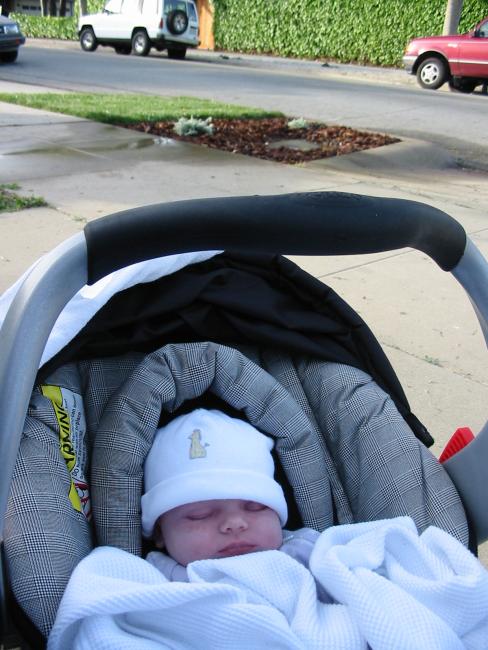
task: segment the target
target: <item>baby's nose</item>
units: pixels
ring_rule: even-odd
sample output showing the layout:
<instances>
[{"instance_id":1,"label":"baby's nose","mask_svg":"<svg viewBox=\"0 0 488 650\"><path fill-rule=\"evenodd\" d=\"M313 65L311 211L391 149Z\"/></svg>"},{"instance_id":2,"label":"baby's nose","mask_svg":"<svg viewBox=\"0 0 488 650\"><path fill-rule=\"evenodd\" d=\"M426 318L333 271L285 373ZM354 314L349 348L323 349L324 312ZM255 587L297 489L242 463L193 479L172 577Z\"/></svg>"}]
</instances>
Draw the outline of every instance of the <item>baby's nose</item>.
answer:
<instances>
[{"instance_id":1,"label":"baby's nose","mask_svg":"<svg viewBox=\"0 0 488 650\"><path fill-rule=\"evenodd\" d=\"M245 517L238 514L226 516L222 521L221 526L221 530L224 532L231 532L236 531L243 530L247 529L248 525Z\"/></svg>"}]
</instances>

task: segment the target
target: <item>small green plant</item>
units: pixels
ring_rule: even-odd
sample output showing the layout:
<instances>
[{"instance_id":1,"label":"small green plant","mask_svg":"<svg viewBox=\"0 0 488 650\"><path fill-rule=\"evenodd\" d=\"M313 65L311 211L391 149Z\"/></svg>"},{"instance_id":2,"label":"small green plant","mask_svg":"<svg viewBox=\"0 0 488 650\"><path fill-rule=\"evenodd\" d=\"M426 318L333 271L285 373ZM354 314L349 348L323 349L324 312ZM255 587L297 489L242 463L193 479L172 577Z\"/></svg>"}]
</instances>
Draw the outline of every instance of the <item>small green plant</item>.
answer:
<instances>
[{"instance_id":1,"label":"small green plant","mask_svg":"<svg viewBox=\"0 0 488 650\"><path fill-rule=\"evenodd\" d=\"M442 367L442 365L439 359L437 358L432 357L428 355L424 355L424 360L428 363L435 366Z\"/></svg>"},{"instance_id":2,"label":"small green plant","mask_svg":"<svg viewBox=\"0 0 488 650\"><path fill-rule=\"evenodd\" d=\"M17 194L13 191L20 189L19 185L15 183L5 184L0 185L0 212L13 212L28 208L46 206L47 204L43 198L34 196L32 197L24 197Z\"/></svg>"},{"instance_id":3,"label":"small green plant","mask_svg":"<svg viewBox=\"0 0 488 650\"><path fill-rule=\"evenodd\" d=\"M196 118L190 117L191 118L182 117L175 123L174 130L178 135L183 136L213 135L214 129L211 116L205 119L206 120Z\"/></svg>"},{"instance_id":4,"label":"small green plant","mask_svg":"<svg viewBox=\"0 0 488 650\"><path fill-rule=\"evenodd\" d=\"M288 128L293 130L298 129L308 128L309 124L307 120L303 118L299 117L301 118L297 118L290 120L287 124Z\"/></svg>"}]
</instances>

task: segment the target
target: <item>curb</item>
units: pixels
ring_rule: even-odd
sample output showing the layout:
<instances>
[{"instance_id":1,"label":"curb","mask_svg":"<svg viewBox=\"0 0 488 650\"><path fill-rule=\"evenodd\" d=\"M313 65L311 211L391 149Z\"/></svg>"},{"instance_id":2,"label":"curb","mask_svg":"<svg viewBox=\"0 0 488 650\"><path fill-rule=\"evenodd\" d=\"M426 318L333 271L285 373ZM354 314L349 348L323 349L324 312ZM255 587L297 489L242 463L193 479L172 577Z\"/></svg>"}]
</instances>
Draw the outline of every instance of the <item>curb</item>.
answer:
<instances>
[{"instance_id":1,"label":"curb","mask_svg":"<svg viewBox=\"0 0 488 650\"><path fill-rule=\"evenodd\" d=\"M455 158L444 149L431 143L402 137L400 142L369 149L331 158L326 158L306 163L307 167L311 169L327 169L343 173L391 177L397 175L404 177L409 176L419 176L428 171L435 172L450 169L458 169L459 165Z\"/></svg>"}]
</instances>

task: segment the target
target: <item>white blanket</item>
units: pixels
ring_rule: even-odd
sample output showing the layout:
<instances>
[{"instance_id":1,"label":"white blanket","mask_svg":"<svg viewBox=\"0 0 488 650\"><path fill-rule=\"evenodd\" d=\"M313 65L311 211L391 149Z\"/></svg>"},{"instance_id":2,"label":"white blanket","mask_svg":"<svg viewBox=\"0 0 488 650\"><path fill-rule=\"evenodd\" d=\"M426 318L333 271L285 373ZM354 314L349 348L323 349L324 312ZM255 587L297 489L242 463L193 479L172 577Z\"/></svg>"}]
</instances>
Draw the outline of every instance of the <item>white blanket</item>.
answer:
<instances>
[{"instance_id":1,"label":"white blanket","mask_svg":"<svg viewBox=\"0 0 488 650\"><path fill-rule=\"evenodd\" d=\"M451 650L464 648L482 650L488 649L488 573L473 555L452 537L437 528L430 528L419 537L410 518L400 518L393 520L335 527L321 534L310 557L310 571L281 551L269 551L225 559L194 562L188 568L190 583L170 582L148 562L113 548L103 547L95 550L76 569L64 595L48 644L48 650L152 650L157 648L227 650L306 650L319 649L350 650L371 648L375 650ZM335 598L336 604L317 601L315 579Z\"/></svg>"}]
</instances>

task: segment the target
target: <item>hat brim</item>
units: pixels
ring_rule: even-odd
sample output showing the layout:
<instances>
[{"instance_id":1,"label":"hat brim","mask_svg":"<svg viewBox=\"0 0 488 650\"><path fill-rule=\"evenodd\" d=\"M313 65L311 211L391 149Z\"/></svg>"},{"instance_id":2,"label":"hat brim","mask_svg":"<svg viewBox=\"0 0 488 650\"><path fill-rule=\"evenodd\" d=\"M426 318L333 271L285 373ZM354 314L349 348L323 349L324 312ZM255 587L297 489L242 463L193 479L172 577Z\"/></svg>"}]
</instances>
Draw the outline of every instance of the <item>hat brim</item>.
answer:
<instances>
[{"instance_id":1,"label":"hat brim","mask_svg":"<svg viewBox=\"0 0 488 650\"><path fill-rule=\"evenodd\" d=\"M181 474L157 484L141 498L143 536L149 539L152 535L155 523L160 516L172 509L185 504L218 499L238 499L258 502L272 509L278 514L281 526L285 526L288 516L287 505L282 488L274 479L253 471L225 470L219 470L194 472Z\"/></svg>"}]
</instances>

